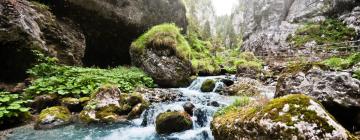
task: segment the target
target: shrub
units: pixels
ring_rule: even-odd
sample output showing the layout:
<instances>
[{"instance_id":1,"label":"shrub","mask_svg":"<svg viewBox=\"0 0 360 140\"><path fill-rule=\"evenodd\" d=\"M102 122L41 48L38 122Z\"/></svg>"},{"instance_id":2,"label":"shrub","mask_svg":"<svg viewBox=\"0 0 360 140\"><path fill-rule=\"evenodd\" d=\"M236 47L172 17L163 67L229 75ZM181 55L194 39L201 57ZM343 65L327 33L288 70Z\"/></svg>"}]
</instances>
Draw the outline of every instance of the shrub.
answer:
<instances>
[{"instance_id":1,"label":"shrub","mask_svg":"<svg viewBox=\"0 0 360 140\"><path fill-rule=\"evenodd\" d=\"M25 106L27 102L28 101L23 100L21 96L18 94L14 94L7 92L0 91L0 128L2 128L2 126L4 123L8 123L12 121L19 121L23 119L22 117L27 116L25 115L29 114L29 108Z\"/></svg>"},{"instance_id":2,"label":"shrub","mask_svg":"<svg viewBox=\"0 0 360 140\"><path fill-rule=\"evenodd\" d=\"M360 80L360 70L359 68L356 72L355 70L354 77L355 78Z\"/></svg>"},{"instance_id":3,"label":"shrub","mask_svg":"<svg viewBox=\"0 0 360 140\"><path fill-rule=\"evenodd\" d=\"M125 67L121 67L110 69L85 68L77 67L55 65L44 63L37 65L28 71L32 77L37 78L33 82L31 86L26 89L25 92L30 95L35 94L49 94L53 93L58 94L64 96L69 96L77 98L90 95L95 90L101 86L107 84L112 84L116 85L124 92L129 92L133 90L139 86L154 87L155 86L152 79L142 71L140 69L132 67L129 68Z\"/></svg>"},{"instance_id":4,"label":"shrub","mask_svg":"<svg viewBox=\"0 0 360 140\"><path fill-rule=\"evenodd\" d=\"M355 53L347 57L343 58L338 57L334 57L327 59L323 61L322 60L322 65L323 64L334 70L340 70L347 69L360 62L360 53Z\"/></svg>"}]
</instances>

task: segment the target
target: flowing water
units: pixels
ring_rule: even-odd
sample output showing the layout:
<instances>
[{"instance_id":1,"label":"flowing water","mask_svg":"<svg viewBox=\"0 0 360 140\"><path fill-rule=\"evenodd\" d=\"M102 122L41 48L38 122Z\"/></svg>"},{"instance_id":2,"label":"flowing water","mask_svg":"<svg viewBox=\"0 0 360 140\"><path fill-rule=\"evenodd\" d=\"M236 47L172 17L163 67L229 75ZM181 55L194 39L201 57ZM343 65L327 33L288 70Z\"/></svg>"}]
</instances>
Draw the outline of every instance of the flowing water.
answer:
<instances>
[{"instance_id":1,"label":"flowing water","mask_svg":"<svg viewBox=\"0 0 360 140\"><path fill-rule=\"evenodd\" d=\"M8 140L19 140L23 139L30 140L166 140L212 140L213 138L210 128L210 124L213 114L222 106L226 106L233 102L235 98L220 95L214 92L208 93L202 93L200 90L201 84L207 79L217 79L224 78L224 76L215 76L213 77L201 77L196 80L187 88L174 89L183 93L182 101L178 101L159 103L154 104L142 114L141 118L124 123L120 123L107 125L91 125L75 124L56 129L48 130L33 130L32 126L28 126L16 128L13 133L9 135ZM187 102L190 102L194 104L195 108L193 119L194 125L194 129L179 133L174 133L170 135L158 135L155 130L154 122L157 115L168 110L177 110L182 111L183 109L182 105ZM217 82L216 88L221 88L224 86L222 82ZM212 106L212 103L218 104L221 106L219 107Z\"/></svg>"}]
</instances>

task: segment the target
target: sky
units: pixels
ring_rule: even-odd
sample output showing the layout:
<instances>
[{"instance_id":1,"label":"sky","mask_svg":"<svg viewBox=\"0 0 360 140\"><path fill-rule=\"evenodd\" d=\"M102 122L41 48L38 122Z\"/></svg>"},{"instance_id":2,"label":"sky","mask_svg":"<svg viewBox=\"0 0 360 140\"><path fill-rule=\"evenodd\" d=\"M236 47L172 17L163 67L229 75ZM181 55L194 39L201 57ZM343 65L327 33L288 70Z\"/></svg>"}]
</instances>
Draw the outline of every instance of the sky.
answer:
<instances>
[{"instance_id":1,"label":"sky","mask_svg":"<svg viewBox=\"0 0 360 140\"><path fill-rule=\"evenodd\" d=\"M238 3L238 0L212 0L213 2L214 7L216 11L216 13L218 16L225 15L230 15L231 13L232 8Z\"/></svg>"}]
</instances>

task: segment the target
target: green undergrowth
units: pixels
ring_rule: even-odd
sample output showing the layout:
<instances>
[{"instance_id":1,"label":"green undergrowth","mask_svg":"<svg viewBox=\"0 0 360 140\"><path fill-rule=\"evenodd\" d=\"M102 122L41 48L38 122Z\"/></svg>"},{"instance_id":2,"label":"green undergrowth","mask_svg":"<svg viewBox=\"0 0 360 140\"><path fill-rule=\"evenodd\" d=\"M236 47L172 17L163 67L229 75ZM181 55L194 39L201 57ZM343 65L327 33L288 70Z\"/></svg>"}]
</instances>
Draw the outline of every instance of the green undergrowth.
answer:
<instances>
[{"instance_id":1,"label":"green undergrowth","mask_svg":"<svg viewBox=\"0 0 360 140\"><path fill-rule=\"evenodd\" d=\"M334 19L328 19L320 23L309 23L304 26L296 31L295 35L291 36L288 37L288 41L292 43L297 47L302 47L307 43L313 41L314 41L319 45L330 44L353 40L353 39L356 35L355 29L347 27L345 24L338 20ZM328 47L344 47L344 46L340 44L338 45L331 45Z\"/></svg>"},{"instance_id":2,"label":"green undergrowth","mask_svg":"<svg viewBox=\"0 0 360 140\"><path fill-rule=\"evenodd\" d=\"M353 77L360 80L360 69L356 70L353 76L355 76Z\"/></svg>"},{"instance_id":3,"label":"green undergrowth","mask_svg":"<svg viewBox=\"0 0 360 140\"><path fill-rule=\"evenodd\" d=\"M244 107L250 104L251 102L251 98L249 97L243 96L245 97L240 97L236 99L235 99L234 103L229 106L223 108L216 112L214 116L216 117L219 116L226 114L230 112L233 112L242 108L243 107Z\"/></svg>"},{"instance_id":4,"label":"green undergrowth","mask_svg":"<svg viewBox=\"0 0 360 140\"><path fill-rule=\"evenodd\" d=\"M19 94L12 93L8 92L0 91L0 128L1 130L2 126L4 123L8 123L13 121L17 122L21 122L19 121L26 118L26 117L29 113L29 108L27 107L26 106L27 101L22 99L22 96Z\"/></svg>"},{"instance_id":5,"label":"green undergrowth","mask_svg":"<svg viewBox=\"0 0 360 140\"><path fill-rule=\"evenodd\" d=\"M101 86L107 84L112 84L118 86L122 92L130 92L139 86L151 87L155 86L152 79L141 70L137 68L131 67L121 67L110 69L87 68L68 66L63 66L54 64L42 63L38 65L27 71L31 76L36 79L25 91L29 95L54 94L69 97L73 97L80 98L78 97L88 96Z\"/></svg>"},{"instance_id":6,"label":"green undergrowth","mask_svg":"<svg viewBox=\"0 0 360 140\"><path fill-rule=\"evenodd\" d=\"M347 57L334 57L327 59L321 62L325 65L334 70L340 70L347 69L360 62L360 53L355 53Z\"/></svg>"}]
</instances>

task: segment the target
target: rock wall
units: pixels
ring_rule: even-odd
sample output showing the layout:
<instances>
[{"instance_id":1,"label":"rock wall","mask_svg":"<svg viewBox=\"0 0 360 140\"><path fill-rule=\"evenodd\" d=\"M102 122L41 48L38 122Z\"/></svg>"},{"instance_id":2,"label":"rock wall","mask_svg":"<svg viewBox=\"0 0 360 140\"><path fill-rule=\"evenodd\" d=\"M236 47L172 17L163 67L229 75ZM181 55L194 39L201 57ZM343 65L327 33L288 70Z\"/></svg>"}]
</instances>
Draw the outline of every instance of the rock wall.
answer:
<instances>
[{"instance_id":1,"label":"rock wall","mask_svg":"<svg viewBox=\"0 0 360 140\"><path fill-rule=\"evenodd\" d=\"M84 36L80 31L76 30L75 26L66 20L55 18L46 6L35 2L29 2L25 0L0 0L0 63L1 61L0 78L0 82L15 82L20 81L26 78L26 73L24 72L37 62L38 56L33 52L36 50L47 55L58 58L61 63L69 65L82 65L82 59L84 54L85 44Z\"/></svg>"},{"instance_id":2,"label":"rock wall","mask_svg":"<svg viewBox=\"0 0 360 140\"><path fill-rule=\"evenodd\" d=\"M122 64L131 64L129 49L131 42L143 33L149 28L155 25L166 22L172 22L186 31L187 23L185 6L181 0L99 0L58 0L56 1L51 1L50 4L57 16L70 18L80 25L86 37L87 48L86 49L84 61L85 65L90 66L94 65L102 67L115 66Z\"/></svg>"}]
</instances>

